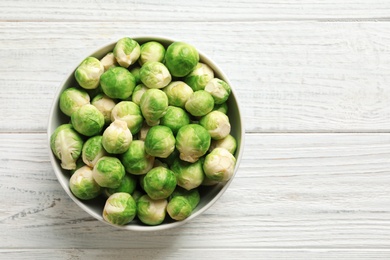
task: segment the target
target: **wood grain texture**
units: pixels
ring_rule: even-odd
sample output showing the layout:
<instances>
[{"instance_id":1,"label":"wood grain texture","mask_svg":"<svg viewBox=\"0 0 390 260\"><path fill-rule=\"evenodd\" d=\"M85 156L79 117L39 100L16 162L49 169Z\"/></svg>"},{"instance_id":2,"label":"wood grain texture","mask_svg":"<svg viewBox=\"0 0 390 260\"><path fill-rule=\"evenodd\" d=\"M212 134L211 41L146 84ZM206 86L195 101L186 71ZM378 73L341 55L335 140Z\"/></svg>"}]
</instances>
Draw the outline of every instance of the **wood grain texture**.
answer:
<instances>
[{"instance_id":1,"label":"wood grain texture","mask_svg":"<svg viewBox=\"0 0 390 260\"><path fill-rule=\"evenodd\" d=\"M203 214L184 226L168 231L142 233L119 230L93 219L79 208L67 196L57 181L48 158L47 138L45 134L0 134L0 204L8 206L0 208L1 252L16 256L25 252L50 253L50 249L63 249L62 256L72 255L70 248L77 249L75 254L94 254L98 251L87 249L137 249L140 253L142 248L154 248L149 257L161 251L173 256L177 250L179 257L201 249L195 256L202 256L217 250L224 256L224 249L235 250L231 258L241 252L249 257L263 254L262 250L276 250L283 256L283 249L306 250L338 250L333 256L341 255L348 251L350 256L362 257L366 254L390 257L388 249L390 245L390 192L388 187L390 182L390 134L247 134L247 145L240 168L232 184L220 200ZM322 251L308 255L325 257ZM354 249L366 249L360 253Z\"/></svg>"},{"instance_id":2,"label":"wood grain texture","mask_svg":"<svg viewBox=\"0 0 390 260\"><path fill-rule=\"evenodd\" d=\"M49 110L60 83L82 59L101 46L125 36L148 34L164 35L190 42L213 59L225 71L232 83L241 104L246 132L390 132L390 84L390 76L388 72L390 67L390 24L385 22L365 23L349 23L281 22L277 23L265 22L195 22L189 22L177 27L177 22L81 23L66 22L24 23L0 23L0 34L3 39L0 43L0 54L4 62L0 63L0 120L7 123L0 124L0 132L41 132L46 130Z\"/></svg>"},{"instance_id":3,"label":"wood grain texture","mask_svg":"<svg viewBox=\"0 0 390 260\"><path fill-rule=\"evenodd\" d=\"M156 21L177 21L181 22L192 21L238 21L291 20L330 20L334 19L343 20L389 20L390 2L383 0L362 1L346 0L341 2L334 0L305 0L301 1L287 0L278 1L268 0L247 0L237 1L233 0L199 1L185 2L177 0L169 1L154 0L144 1L135 0L121 1L87 0L78 1L74 0L69 1L57 0L36 0L32 1L22 0L15 1L3 0L0 4L0 16L2 21L77 21L81 22L100 21L131 21L135 22Z\"/></svg>"}]
</instances>

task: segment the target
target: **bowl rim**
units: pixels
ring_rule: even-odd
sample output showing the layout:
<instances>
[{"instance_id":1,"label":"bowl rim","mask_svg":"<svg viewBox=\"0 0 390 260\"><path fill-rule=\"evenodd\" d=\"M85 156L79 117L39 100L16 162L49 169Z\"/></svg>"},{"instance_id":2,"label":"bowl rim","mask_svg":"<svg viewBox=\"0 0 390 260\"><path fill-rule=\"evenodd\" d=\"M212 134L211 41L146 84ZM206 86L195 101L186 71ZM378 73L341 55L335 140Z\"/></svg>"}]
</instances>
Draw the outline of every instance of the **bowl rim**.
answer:
<instances>
[{"instance_id":1,"label":"bowl rim","mask_svg":"<svg viewBox=\"0 0 390 260\"><path fill-rule=\"evenodd\" d=\"M55 115L59 96L64 89L66 83L74 74L74 72L77 67L85 57L94 56L99 52L105 49L113 47L119 39L107 43L95 49L82 58L64 78L59 85L52 102L47 123L47 139L49 146L49 153L50 161L57 179L69 197L82 209L91 216L100 221L121 230L140 231L155 231L166 230L179 227L201 215L213 205L225 192L235 177L241 161L244 150L245 140L245 132L243 119L240 107L238 97L234 88L229 79L221 68L207 55L198 48L196 48L202 61L211 66L222 79L231 86L231 95L233 95L235 103L237 104L237 112L240 123L240 129L237 130L242 134L237 138L240 138L237 147L236 155L237 153L236 163L233 175L230 180L222 184L222 188L218 191L212 199L206 202L204 206L200 208L194 213L187 218L181 221L176 221L160 225L150 226L132 225L130 224L122 226L116 225L108 222L103 219L102 214L98 214L87 205L74 196L68 187L70 186L64 181L63 170L59 165L56 158L52 152L50 146L50 138L55 129L52 126L51 122ZM130 35L132 36L127 36L139 42L153 41L164 42L174 42L179 40L173 38L159 35Z\"/></svg>"}]
</instances>

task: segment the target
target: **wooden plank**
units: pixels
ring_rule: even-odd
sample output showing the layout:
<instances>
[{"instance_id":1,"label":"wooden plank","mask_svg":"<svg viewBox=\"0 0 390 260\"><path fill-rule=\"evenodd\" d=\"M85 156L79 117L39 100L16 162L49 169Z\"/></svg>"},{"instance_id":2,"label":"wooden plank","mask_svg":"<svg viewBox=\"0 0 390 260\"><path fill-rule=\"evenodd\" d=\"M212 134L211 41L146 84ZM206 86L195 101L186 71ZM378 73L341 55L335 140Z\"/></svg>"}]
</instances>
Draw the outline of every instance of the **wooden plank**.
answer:
<instances>
[{"instance_id":1,"label":"wooden plank","mask_svg":"<svg viewBox=\"0 0 390 260\"><path fill-rule=\"evenodd\" d=\"M83 249L126 248L168 250L179 248L191 250L236 249L240 250L253 249L337 249L342 251L351 249L386 250L390 247L390 192L388 187L390 182L390 134L247 134L245 151L238 173L226 192L216 203L201 216L174 230L141 233L118 230L93 219L79 208L67 196L58 183L49 162L46 134L0 134L0 207L0 248L4 251L27 249Z\"/></svg>"},{"instance_id":2,"label":"wooden plank","mask_svg":"<svg viewBox=\"0 0 390 260\"><path fill-rule=\"evenodd\" d=\"M20 1L2 0L0 4L0 16L2 21L119 21L131 21L135 22L144 21L219 21L288 20L304 20L353 19L371 19L376 20L389 19L390 3L384 0L360 1L347 0L342 2L333 0L324 1L318 0L304 0L299 2L291 0L276 1L268 0L246 0L242 1L228 0L184 2L179 0L167 1L156 0L144 1L133 0L129 1L109 2L102 0L88 0L78 1L50 0Z\"/></svg>"},{"instance_id":3,"label":"wooden plank","mask_svg":"<svg viewBox=\"0 0 390 260\"><path fill-rule=\"evenodd\" d=\"M382 22L370 23L322 23L308 22L288 23L242 22L232 23L188 22L179 27L176 22L114 23L74 23L70 22L36 23L0 23L0 54L2 58L0 65L0 108L1 132L17 131L24 132L36 132L45 131L51 102L60 84L65 77L82 59L100 46L126 36L146 34L168 35L177 39L190 42L213 59L225 71L232 83L241 104L246 132L390 132L390 87L389 83L390 51L389 23Z\"/></svg>"}]
</instances>

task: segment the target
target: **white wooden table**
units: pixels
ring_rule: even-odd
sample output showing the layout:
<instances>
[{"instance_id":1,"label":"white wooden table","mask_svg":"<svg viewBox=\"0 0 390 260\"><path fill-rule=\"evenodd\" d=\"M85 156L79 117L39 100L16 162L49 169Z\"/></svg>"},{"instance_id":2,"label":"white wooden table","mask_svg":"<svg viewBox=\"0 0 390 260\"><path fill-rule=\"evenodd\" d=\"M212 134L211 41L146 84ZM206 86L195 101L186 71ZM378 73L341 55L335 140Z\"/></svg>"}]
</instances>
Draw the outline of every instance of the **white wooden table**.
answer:
<instances>
[{"instance_id":1,"label":"white wooden table","mask_svg":"<svg viewBox=\"0 0 390 260\"><path fill-rule=\"evenodd\" d=\"M390 258L390 0L305 0L301 1L287 0L150 1L58 0L1 0L0 6L0 259L198 259L209 257L216 259L265 259L278 258L301 259L355 259ZM217 203L201 216L177 229L148 233L117 230L92 218L69 199L57 180L50 164L46 132L49 109L60 83L75 64L96 48L125 36L158 34L190 42L216 61L228 75L238 95L244 115L246 134L246 146L240 168L230 187Z\"/></svg>"}]
</instances>

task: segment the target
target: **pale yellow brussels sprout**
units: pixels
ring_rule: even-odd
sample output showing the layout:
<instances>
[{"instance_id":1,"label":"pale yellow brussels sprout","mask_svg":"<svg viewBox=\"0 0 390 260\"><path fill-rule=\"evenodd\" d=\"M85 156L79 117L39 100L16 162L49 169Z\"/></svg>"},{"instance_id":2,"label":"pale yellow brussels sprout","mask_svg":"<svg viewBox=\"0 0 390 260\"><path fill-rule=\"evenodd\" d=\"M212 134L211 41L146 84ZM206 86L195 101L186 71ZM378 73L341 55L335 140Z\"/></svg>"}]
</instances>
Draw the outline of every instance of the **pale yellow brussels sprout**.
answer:
<instances>
[{"instance_id":1,"label":"pale yellow brussels sprout","mask_svg":"<svg viewBox=\"0 0 390 260\"><path fill-rule=\"evenodd\" d=\"M102 144L104 148L108 153L115 154L121 154L127 151L132 141L132 135L130 131L127 126L127 123L121 120L116 120L107 127L103 133L102 140Z\"/></svg>"},{"instance_id":2,"label":"pale yellow brussels sprout","mask_svg":"<svg viewBox=\"0 0 390 260\"><path fill-rule=\"evenodd\" d=\"M165 50L164 46L160 43L155 41L150 41L145 43L140 46L140 56L138 60L138 61L141 66L146 63L146 62L151 61L163 62L165 54Z\"/></svg>"},{"instance_id":3,"label":"pale yellow brussels sprout","mask_svg":"<svg viewBox=\"0 0 390 260\"><path fill-rule=\"evenodd\" d=\"M221 104L227 101L228 98L231 92L231 87L224 81L220 79L216 78L215 78L211 80L210 80L205 87L204 90L208 92L213 96L215 105L216 104Z\"/></svg>"},{"instance_id":4,"label":"pale yellow brussels sprout","mask_svg":"<svg viewBox=\"0 0 390 260\"><path fill-rule=\"evenodd\" d=\"M87 89L96 89L99 85L100 76L102 75L104 71L104 67L98 59L94 57L88 57L82 61L75 71L75 78L76 80L82 88Z\"/></svg>"},{"instance_id":5,"label":"pale yellow brussels sprout","mask_svg":"<svg viewBox=\"0 0 390 260\"><path fill-rule=\"evenodd\" d=\"M125 171L124 167L119 159L115 157L109 156L104 156L98 160L93 169L93 177L98 184L102 187L111 188L116 188L120 186L122 180L125 175Z\"/></svg>"},{"instance_id":6,"label":"pale yellow brussels sprout","mask_svg":"<svg viewBox=\"0 0 390 260\"><path fill-rule=\"evenodd\" d=\"M113 52L115 57L117 61L122 67L127 68L132 64L134 64L138 59L140 55L140 46L137 41L134 40L128 37L121 38L123 39L118 40L114 48Z\"/></svg>"},{"instance_id":7,"label":"pale yellow brussels sprout","mask_svg":"<svg viewBox=\"0 0 390 260\"><path fill-rule=\"evenodd\" d=\"M112 224L122 226L127 224L133 220L136 216L137 212L137 206L135 201L132 196L128 193L122 192L118 192L111 195L107 200L104 207L103 212L103 219Z\"/></svg>"},{"instance_id":8,"label":"pale yellow brussels sprout","mask_svg":"<svg viewBox=\"0 0 390 260\"><path fill-rule=\"evenodd\" d=\"M154 126L160 124L160 118L164 116L168 108L168 99L166 94L162 90L158 89L148 89L142 96L140 102L140 106L141 112L146 121L147 125Z\"/></svg>"},{"instance_id":9,"label":"pale yellow brussels sprout","mask_svg":"<svg viewBox=\"0 0 390 260\"><path fill-rule=\"evenodd\" d=\"M189 74L196 66L199 60L199 54L195 47L189 44L182 42L174 42L168 46L165 56L165 63L171 74L176 77L183 77Z\"/></svg>"},{"instance_id":10,"label":"pale yellow brussels sprout","mask_svg":"<svg viewBox=\"0 0 390 260\"><path fill-rule=\"evenodd\" d=\"M143 84L141 83L136 86L131 97L131 101L138 105L140 105L140 101L142 97L142 95L150 88L148 88Z\"/></svg>"},{"instance_id":11,"label":"pale yellow brussels sprout","mask_svg":"<svg viewBox=\"0 0 390 260\"><path fill-rule=\"evenodd\" d=\"M91 104L97 108L103 115L104 116L105 124L109 124L111 121L111 112L115 106L116 105L115 101L104 94L101 93L99 94L93 98Z\"/></svg>"},{"instance_id":12,"label":"pale yellow brussels sprout","mask_svg":"<svg viewBox=\"0 0 390 260\"><path fill-rule=\"evenodd\" d=\"M106 54L100 61L102 64L104 68L104 71L106 71L111 68L119 66L115 57L113 53L114 52L110 52Z\"/></svg>"},{"instance_id":13,"label":"pale yellow brussels sprout","mask_svg":"<svg viewBox=\"0 0 390 260\"><path fill-rule=\"evenodd\" d=\"M107 153L103 147L102 142L102 138L101 134L96 136L90 137L84 144L82 150L82 159L85 164L91 167L93 167L100 158L107 155Z\"/></svg>"},{"instance_id":14,"label":"pale yellow brussels sprout","mask_svg":"<svg viewBox=\"0 0 390 260\"><path fill-rule=\"evenodd\" d=\"M200 119L200 125L202 125L209 133L212 139L219 140L225 138L230 133L231 127L228 116L221 112L217 111L212 111Z\"/></svg>"},{"instance_id":15,"label":"pale yellow brussels sprout","mask_svg":"<svg viewBox=\"0 0 390 260\"><path fill-rule=\"evenodd\" d=\"M141 222L147 225L157 225L161 224L164 220L166 216L167 199L162 199L156 200L152 199L146 194L145 194L138 199L137 204L137 216Z\"/></svg>"},{"instance_id":16,"label":"pale yellow brussels sprout","mask_svg":"<svg viewBox=\"0 0 390 260\"><path fill-rule=\"evenodd\" d=\"M214 78L214 73L212 69L206 64L199 62L193 71L185 77L185 82L195 91L200 90L204 90L207 84L210 80Z\"/></svg>"},{"instance_id":17,"label":"pale yellow brussels sprout","mask_svg":"<svg viewBox=\"0 0 390 260\"><path fill-rule=\"evenodd\" d=\"M230 153L234 155L235 152L237 147L237 143L236 139L230 134L225 137L225 138L218 140L212 140L210 146L209 150L210 152L216 148L223 148L227 149Z\"/></svg>"},{"instance_id":18,"label":"pale yellow brussels sprout","mask_svg":"<svg viewBox=\"0 0 390 260\"><path fill-rule=\"evenodd\" d=\"M60 160L62 168L68 170L72 170L76 169L76 163L82 152L83 143L84 143L82 138L73 128L71 124L63 124L56 128L52 134L50 138L50 146L52 151L56 158Z\"/></svg>"},{"instance_id":19,"label":"pale yellow brussels sprout","mask_svg":"<svg viewBox=\"0 0 390 260\"><path fill-rule=\"evenodd\" d=\"M117 104L116 104L111 113L111 119L112 121L119 120L126 122L127 126L132 134L133 135L137 134L141 128L142 127L143 119L140 108L138 105L131 101L122 101Z\"/></svg>"},{"instance_id":20,"label":"pale yellow brussels sprout","mask_svg":"<svg viewBox=\"0 0 390 260\"><path fill-rule=\"evenodd\" d=\"M60 109L65 115L70 116L77 110L82 106L90 103L90 97L86 91L85 90L71 87L72 88L68 88L61 93L59 101L59 105Z\"/></svg>"},{"instance_id":21,"label":"pale yellow brussels sprout","mask_svg":"<svg viewBox=\"0 0 390 260\"><path fill-rule=\"evenodd\" d=\"M153 168L155 158L152 156L146 153L144 141L140 140L134 140L130 145L129 149L121 156L121 161L125 168L126 172L136 175L141 175L146 173Z\"/></svg>"},{"instance_id":22,"label":"pale yellow brussels sprout","mask_svg":"<svg viewBox=\"0 0 390 260\"><path fill-rule=\"evenodd\" d=\"M71 191L75 196L76 197L82 200L89 200L95 198L101 194L101 188L95 180L94 180L92 172L92 168L88 166L83 166L74 172L69 181L69 186Z\"/></svg>"},{"instance_id":23,"label":"pale yellow brussels sprout","mask_svg":"<svg viewBox=\"0 0 390 260\"><path fill-rule=\"evenodd\" d=\"M147 134L151 127L152 126L150 126L145 122L147 121L144 121L140 130L138 133L138 140L140 140L145 141Z\"/></svg>"},{"instance_id":24,"label":"pale yellow brussels sprout","mask_svg":"<svg viewBox=\"0 0 390 260\"><path fill-rule=\"evenodd\" d=\"M207 92L203 90L194 91L187 101L185 105L185 108L191 115L196 116L203 116L211 112L214 106L214 100L210 93Z\"/></svg>"},{"instance_id":25,"label":"pale yellow brussels sprout","mask_svg":"<svg viewBox=\"0 0 390 260\"><path fill-rule=\"evenodd\" d=\"M173 81L164 88L163 89L163 90L166 94L168 98L169 105L184 108L187 101L193 93L193 92L192 88L182 81Z\"/></svg>"},{"instance_id":26,"label":"pale yellow brussels sprout","mask_svg":"<svg viewBox=\"0 0 390 260\"><path fill-rule=\"evenodd\" d=\"M203 164L203 168L206 176L210 179L215 181L224 182L229 180L233 176L236 160L234 156L230 152L224 148L216 148L210 153L206 156Z\"/></svg>"},{"instance_id":27,"label":"pale yellow brussels sprout","mask_svg":"<svg viewBox=\"0 0 390 260\"><path fill-rule=\"evenodd\" d=\"M150 88L162 89L170 83L172 78L171 75L168 70L163 63L162 63L155 61L147 61L140 69L140 79L144 85Z\"/></svg>"},{"instance_id":28,"label":"pale yellow brussels sprout","mask_svg":"<svg viewBox=\"0 0 390 260\"><path fill-rule=\"evenodd\" d=\"M83 106L74 112L71 116L71 122L75 130L81 134L88 136L93 136L99 134L103 128L105 123L104 119L104 115L94 106L89 104Z\"/></svg>"}]
</instances>

